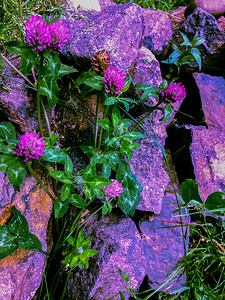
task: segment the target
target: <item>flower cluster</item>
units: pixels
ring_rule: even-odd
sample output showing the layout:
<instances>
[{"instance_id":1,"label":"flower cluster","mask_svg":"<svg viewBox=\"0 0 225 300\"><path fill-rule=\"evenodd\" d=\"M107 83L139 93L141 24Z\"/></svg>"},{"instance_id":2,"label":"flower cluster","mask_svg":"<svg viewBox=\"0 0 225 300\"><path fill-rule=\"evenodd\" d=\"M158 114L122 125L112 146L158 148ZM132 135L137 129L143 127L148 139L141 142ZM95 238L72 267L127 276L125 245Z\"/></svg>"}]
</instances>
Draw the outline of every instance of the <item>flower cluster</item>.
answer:
<instances>
[{"instance_id":1,"label":"flower cluster","mask_svg":"<svg viewBox=\"0 0 225 300\"><path fill-rule=\"evenodd\" d=\"M171 83L167 89L161 93L161 99L166 102L173 103L177 101L182 101L186 95L186 92L184 86L180 83Z\"/></svg>"},{"instance_id":2,"label":"flower cluster","mask_svg":"<svg viewBox=\"0 0 225 300\"><path fill-rule=\"evenodd\" d=\"M113 66L114 67L108 67L108 68L104 76L104 80L103 81L105 89L106 92L112 94L120 94L122 89L123 89L125 82L125 75L123 71L124 70L118 70L117 67Z\"/></svg>"},{"instance_id":3,"label":"flower cluster","mask_svg":"<svg viewBox=\"0 0 225 300\"><path fill-rule=\"evenodd\" d=\"M23 161L26 162L30 159L38 159L46 153L43 151L45 148L45 141L43 141L44 137L39 138L39 134L32 133L30 132L26 132L25 134L20 137L20 142L17 146L15 150L12 150L12 152L18 156L21 156Z\"/></svg>"},{"instance_id":4,"label":"flower cluster","mask_svg":"<svg viewBox=\"0 0 225 300\"><path fill-rule=\"evenodd\" d=\"M105 192L105 194L109 197L116 197L121 196L119 195L123 192L123 188L121 183L114 179L111 179L112 184L109 185L103 188Z\"/></svg>"},{"instance_id":5,"label":"flower cluster","mask_svg":"<svg viewBox=\"0 0 225 300\"><path fill-rule=\"evenodd\" d=\"M138 285L138 282L136 278L135 277L131 277L128 283L129 287L133 289L137 289Z\"/></svg>"},{"instance_id":6,"label":"flower cluster","mask_svg":"<svg viewBox=\"0 0 225 300\"><path fill-rule=\"evenodd\" d=\"M45 49L52 49L56 51L61 50L65 43L69 42L69 30L67 26L61 21L56 21L51 23L47 25L46 21L39 16L32 15L25 25L26 35L26 40L29 45L33 47L32 50L35 51L39 50L42 51Z\"/></svg>"},{"instance_id":7,"label":"flower cluster","mask_svg":"<svg viewBox=\"0 0 225 300\"><path fill-rule=\"evenodd\" d=\"M104 49L96 52L94 56L92 58L92 64L94 68L92 69L101 75L105 76L104 75L107 70L109 66L110 60L110 55L108 51Z\"/></svg>"}]
</instances>

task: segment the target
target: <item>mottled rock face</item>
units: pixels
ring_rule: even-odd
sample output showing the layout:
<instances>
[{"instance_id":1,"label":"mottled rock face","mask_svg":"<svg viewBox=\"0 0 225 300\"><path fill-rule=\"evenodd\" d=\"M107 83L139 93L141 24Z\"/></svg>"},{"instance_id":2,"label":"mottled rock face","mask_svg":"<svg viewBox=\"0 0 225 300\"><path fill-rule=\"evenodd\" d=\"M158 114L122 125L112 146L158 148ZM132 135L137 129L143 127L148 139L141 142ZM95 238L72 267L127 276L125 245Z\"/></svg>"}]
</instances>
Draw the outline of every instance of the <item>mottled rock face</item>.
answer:
<instances>
[{"instance_id":1,"label":"mottled rock face","mask_svg":"<svg viewBox=\"0 0 225 300\"><path fill-rule=\"evenodd\" d=\"M0 107L4 113L4 115L8 117L10 121L17 125L19 129L23 132L28 131L33 131L38 129L38 124L35 118L36 112L36 107L35 102L33 98L31 90L27 90L24 85L26 83L24 79L5 62L4 64L5 68L3 72L4 75L8 76L8 78L3 77L1 78L0 97ZM19 69L20 61L11 55L7 57L13 65Z\"/></svg>"},{"instance_id":2,"label":"mottled rock face","mask_svg":"<svg viewBox=\"0 0 225 300\"><path fill-rule=\"evenodd\" d=\"M152 52L145 47L143 46L138 50L136 59L134 61L132 67L129 72L132 77L134 85L135 84L144 83L156 86L158 87L162 81L161 73L159 63Z\"/></svg>"},{"instance_id":3,"label":"mottled rock face","mask_svg":"<svg viewBox=\"0 0 225 300\"><path fill-rule=\"evenodd\" d=\"M179 30L187 35L191 41L197 31L198 37L205 39L205 42L199 47L198 47L201 53L201 57L203 65L207 65L211 63L216 59L222 59L224 55L223 53L223 49L225 42L225 37L224 32L218 24L217 20L213 16L202 9L198 7L187 19L179 28ZM195 62L190 64L187 68L191 70L197 70L197 63ZM177 34L173 37L175 44L177 39ZM180 39L178 43L182 42Z\"/></svg>"},{"instance_id":4,"label":"mottled rock face","mask_svg":"<svg viewBox=\"0 0 225 300\"><path fill-rule=\"evenodd\" d=\"M191 147L191 153L196 179L199 184L199 188L201 196L205 201L209 194L215 191L225 191L225 167L224 169L225 161L225 131L224 127L225 101L225 94L224 89L225 81L223 77L214 77L204 74L195 74L194 77L199 89L202 103L202 107L205 115L205 120L208 125L208 128L202 127L191 127L193 137Z\"/></svg>"},{"instance_id":5,"label":"mottled rock face","mask_svg":"<svg viewBox=\"0 0 225 300\"><path fill-rule=\"evenodd\" d=\"M107 49L110 53L111 59L111 63L116 65L125 70L129 68L136 56L142 39L142 33L144 29L142 19L142 10L140 6L133 4L128 4L124 5L109 6L100 12L93 15L85 13L83 15L87 20L82 20L68 19L67 23L70 29L71 34L71 38L67 48L62 52L66 57L76 59L83 71L83 66L85 62L90 61L95 52L101 49ZM79 57L85 58L82 62Z\"/></svg>"},{"instance_id":6,"label":"mottled rock face","mask_svg":"<svg viewBox=\"0 0 225 300\"><path fill-rule=\"evenodd\" d=\"M175 196L171 196L165 195L163 198L162 209L161 213L156 217L170 221L171 223L166 222L162 220L154 219L147 221L140 222L140 229L142 233L142 239L145 258L146 256L146 269L151 288L157 288L164 283L168 275L172 273L176 268L176 264L180 258L184 256L184 248L181 227L162 228L164 227L177 225L172 222L180 222L179 218L175 218L172 212L177 209L177 205L171 203L176 203L176 199ZM162 288L170 287L171 291L179 288L183 285L185 285L185 276L179 279L179 273L175 282L169 283ZM186 249L188 245L188 238L185 244ZM186 217L182 220L187 222Z\"/></svg>"},{"instance_id":7,"label":"mottled rock face","mask_svg":"<svg viewBox=\"0 0 225 300\"><path fill-rule=\"evenodd\" d=\"M16 192L8 182L7 176L2 171L0 174L0 215L1 225L4 225L11 216L10 208L13 204L25 216L29 224L30 232L34 234L38 237L42 244L44 251L51 250L47 248L46 238L48 223L52 208L52 201L40 187L36 182L34 178L27 177L21 187L20 192ZM46 260L46 256L36 251L25 251L20 248L5 259L0 260L0 299L9 300L13 299L28 300L32 299L35 293L39 287L41 282Z\"/></svg>"},{"instance_id":8,"label":"mottled rock face","mask_svg":"<svg viewBox=\"0 0 225 300\"><path fill-rule=\"evenodd\" d=\"M146 269L149 282L149 288L153 288L157 289L160 285L164 283L169 274L170 274L176 269L176 265L180 258L184 256L184 247L188 248L188 234L184 246L182 236L182 231L181 227L174 227L162 228L166 226L173 226L178 224L172 222L180 222L180 218L174 216L178 215L172 213L177 207L176 203L177 201L175 195L168 193L164 195L162 203L162 209L159 215L154 218L148 215L148 220L139 220L139 227L142 234L142 240L144 252L146 259ZM173 183L178 193L180 193L180 187L170 152L166 149L166 154L168 158L168 163L170 167ZM162 288L163 289L168 288L169 291L178 289L185 284L185 275L178 279L179 273L172 281ZM170 180L166 189L168 191L173 191L172 182ZM183 217L182 219L184 223L188 222L189 218ZM163 166L166 170L167 168L165 162Z\"/></svg>"},{"instance_id":9,"label":"mottled rock face","mask_svg":"<svg viewBox=\"0 0 225 300\"><path fill-rule=\"evenodd\" d=\"M155 11L147 9L143 9L139 6L135 4L123 4L119 5L104 3L100 3L103 9L99 12L95 12L93 15L82 12L83 20L79 20L74 18L67 20L71 33L71 39L68 47L64 49L63 54L72 61L76 60L76 62L81 68L85 66L88 68L88 64L95 52L101 49L105 49L110 51L111 59L111 63L116 65L126 70L130 68L135 62L135 58L141 54L138 51L142 45L146 47L156 55L161 55L168 42L172 38L171 23L168 15L160 11ZM154 69L154 65L149 65L149 69ZM160 29L161 35L157 34Z\"/></svg>"},{"instance_id":10,"label":"mottled rock face","mask_svg":"<svg viewBox=\"0 0 225 300\"><path fill-rule=\"evenodd\" d=\"M92 232L92 248L99 250L99 253L91 259L89 269L81 272L73 272L68 285L68 291L66 297L67 300L74 299L85 300L89 299L94 300L104 300L121 290L126 286L126 282L122 278L121 274L118 269L120 269L136 278L140 285L146 273L145 267L146 263L143 251L143 248L140 235L134 223L131 219L112 215L106 216L95 216L89 220L86 229L86 233ZM129 299L129 293L125 293L125 299ZM119 300L121 296L117 296L114 300Z\"/></svg>"},{"instance_id":11,"label":"mottled rock face","mask_svg":"<svg viewBox=\"0 0 225 300\"><path fill-rule=\"evenodd\" d=\"M201 73L195 73L194 76L195 81L199 89L201 99L202 107L205 117L205 121L208 125L209 128L213 128L221 132L225 130L225 118L224 120L225 112L225 88L224 90L225 83L225 79L222 77L211 76L207 74Z\"/></svg>"},{"instance_id":12,"label":"mottled rock face","mask_svg":"<svg viewBox=\"0 0 225 300\"><path fill-rule=\"evenodd\" d=\"M214 16L218 18L224 14L225 12L225 1L223 0L191 0L187 7L185 11L185 15L186 17L192 13L197 7L202 9L206 11Z\"/></svg>"},{"instance_id":13,"label":"mottled rock face","mask_svg":"<svg viewBox=\"0 0 225 300\"><path fill-rule=\"evenodd\" d=\"M172 40L172 35L171 22L169 16L165 13L161 11L156 11L148 9L142 9L145 27L143 36L144 36L143 46L145 46L146 47L156 55L161 55L168 44L168 40Z\"/></svg>"},{"instance_id":14,"label":"mottled rock face","mask_svg":"<svg viewBox=\"0 0 225 300\"><path fill-rule=\"evenodd\" d=\"M162 163L163 155L161 150L151 137L147 136L146 138L139 141L141 147L134 151L130 164L132 172L136 175L143 187L143 191L141 193L141 200L137 208L138 210L150 211L159 214L161 210L162 206L162 202L165 190L169 180L169 176L162 167ZM159 125L158 114L152 120L148 119L144 120L142 124L147 130L151 136L152 136L159 142L162 147L164 147L166 137L167 137L166 131L163 125Z\"/></svg>"}]
</instances>

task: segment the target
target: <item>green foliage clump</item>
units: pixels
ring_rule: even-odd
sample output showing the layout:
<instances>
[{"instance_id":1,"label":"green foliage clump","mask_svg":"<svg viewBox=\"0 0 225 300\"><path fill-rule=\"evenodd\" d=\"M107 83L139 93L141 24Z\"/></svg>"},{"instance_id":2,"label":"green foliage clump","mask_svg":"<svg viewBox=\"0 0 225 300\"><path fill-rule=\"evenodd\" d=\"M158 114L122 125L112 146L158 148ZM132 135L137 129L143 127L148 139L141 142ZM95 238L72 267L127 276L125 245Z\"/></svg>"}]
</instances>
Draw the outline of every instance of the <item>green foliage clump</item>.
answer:
<instances>
[{"instance_id":1,"label":"green foliage clump","mask_svg":"<svg viewBox=\"0 0 225 300\"><path fill-rule=\"evenodd\" d=\"M131 3L135 3L139 5L143 8L148 8L154 10L161 10L167 12L177 9L178 7L187 5L190 1L188 0L113 0L115 3L120 4Z\"/></svg>"}]
</instances>

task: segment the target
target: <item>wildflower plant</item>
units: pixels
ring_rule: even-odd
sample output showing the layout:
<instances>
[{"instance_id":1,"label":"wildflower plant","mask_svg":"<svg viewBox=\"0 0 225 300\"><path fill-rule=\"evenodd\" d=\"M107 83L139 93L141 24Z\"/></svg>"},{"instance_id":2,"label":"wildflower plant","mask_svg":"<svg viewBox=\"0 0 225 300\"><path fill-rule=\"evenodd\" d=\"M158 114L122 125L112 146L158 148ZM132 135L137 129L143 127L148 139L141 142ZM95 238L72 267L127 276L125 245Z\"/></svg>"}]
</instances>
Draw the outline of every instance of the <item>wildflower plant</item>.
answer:
<instances>
[{"instance_id":1,"label":"wildflower plant","mask_svg":"<svg viewBox=\"0 0 225 300\"><path fill-rule=\"evenodd\" d=\"M161 61L162 63L175 65L178 71L178 75L180 74L180 70L182 65L186 65L191 63L192 61L196 60L200 71L201 69L201 56L200 51L196 48L199 46L204 43L205 39L198 37L198 33L196 32L195 36L193 38L192 42L190 41L189 40L187 36L182 32L180 32L181 35L184 41L184 42L181 43L179 47L177 45L173 44L172 45L174 50L170 55L168 59ZM170 69L170 73L171 75L174 69L174 66L173 65Z\"/></svg>"},{"instance_id":2,"label":"wildflower plant","mask_svg":"<svg viewBox=\"0 0 225 300\"><path fill-rule=\"evenodd\" d=\"M73 89L77 89L81 96L97 95L93 138L89 143L79 146L89 160L88 166L74 174L74 168L73 163L66 149L61 149L57 144L58 136L52 132L47 117L46 110L62 102L59 98L59 88L57 82L60 78L71 73L77 72L77 70L61 63L58 53L70 39L69 29L63 21L58 19L50 19L36 15L31 15L25 26L25 42L13 41L5 43L5 48L10 52L19 54L21 58L21 69L23 77L33 74L34 84L29 81L30 87L36 91L37 116L39 129L39 133L29 132L23 133L18 141L15 129L10 123L0 123L0 171L7 172L8 178L15 190L19 191L27 173L33 175L37 181L52 200L54 209L54 215L58 237L52 256L49 260L49 265L57 252L62 251L62 270L58 274L69 276L73 268L89 266L89 258L98 253L96 249L90 249L91 243L91 238L85 236L84 230L80 229L90 216L84 213L97 198L100 203L103 215L111 212L114 207L119 207L126 216L133 216L141 198L142 186L137 177L132 171L129 162L132 158L133 152L141 146L137 141L146 137L135 129L154 111L159 110L163 113L161 123L167 121L171 116L173 109L172 104L177 101L182 101L186 94L184 86L178 82L164 82L158 87L145 84L138 84L133 88L144 91L138 101L125 96L132 83L131 77L123 70L111 64L109 52L103 49L96 52L92 59L92 69L79 75L73 84ZM26 250L34 249L43 252L40 241L30 233L26 220L16 208L12 206L11 211L14 215L8 225L0 226L0 259L9 255L20 247ZM129 117L129 110L139 102L144 101L150 97L156 98L157 102L136 126ZM63 217L72 205L76 209L76 215L69 229L64 226L61 232L57 231L59 227L58 219ZM39 163L44 167L51 179L52 191L48 189L34 171L35 165ZM138 284L137 280L122 272L122 276L127 282L126 288L132 296L137 298L134 291ZM46 117L48 136L44 137L44 133L42 128L41 109ZM51 293L56 293L54 283L58 283L60 279L53 277ZM99 118L101 105L104 111L102 119ZM119 294L122 300L124 295L120 290ZM200 40L191 45L198 46ZM85 220L80 222L83 215ZM46 273L50 271L47 267Z\"/></svg>"}]
</instances>

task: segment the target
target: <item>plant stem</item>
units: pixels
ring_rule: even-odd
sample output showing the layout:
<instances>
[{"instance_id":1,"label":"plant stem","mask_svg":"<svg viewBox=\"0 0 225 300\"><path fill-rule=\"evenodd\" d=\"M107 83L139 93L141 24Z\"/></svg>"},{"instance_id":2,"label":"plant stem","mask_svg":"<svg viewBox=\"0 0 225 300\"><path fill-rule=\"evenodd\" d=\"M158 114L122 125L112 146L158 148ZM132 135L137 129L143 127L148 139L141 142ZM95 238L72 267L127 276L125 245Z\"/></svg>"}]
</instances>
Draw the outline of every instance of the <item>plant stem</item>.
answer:
<instances>
[{"instance_id":1,"label":"plant stem","mask_svg":"<svg viewBox=\"0 0 225 300\"><path fill-rule=\"evenodd\" d=\"M46 122L49 138L51 135L51 130L49 121L47 113L42 99L40 99L41 101L40 100L42 108L44 115L44 117Z\"/></svg>"},{"instance_id":2,"label":"plant stem","mask_svg":"<svg viewBox=\"0 0 225 300\"><path fill-rule=\"evenodd\" d=\"M33 87L21 82L10 77L3 74L0 74L0 76L7 78L24 86L31 89L36 91L36 88Z\"/></svg>"},{"instance_id":3,"label":"plant stem","mask_svg":"<svg viewBox=\"0 0 225 300\"><path fill-rule=\"evenodd\" d=\"M50 193L42 182L36 175L30 165L29 162L26 162L26 166L29 171L31 174L37 181L40 185L45 191L50 198L54 201L55 199L55 197L50 194L52 193Z\"/></svg>"},{"instance_id":4,"label":"plant stem","mask_svg":"<svg viewBox=\"0 0 225 300\"><path fill-rule=\"evenodd\" d=\"M6 58L2 53L1 55L2 57L14 70L23 78L32 86L33 86L33 83L22 73Z\"/></svg>"},{"instance_id":5,"label":"plant stem","mask_svg":"<svg viewBox=\"0 0 225 300\"><path fill-rule=\"evenodd\" d=\"M22 21L23 18L22 13L22 2L23 1L19 0L19 13L21 21Z\"/></svg>"},{"instance_id":6,"label":"plant stem","mask_svg":"<svg viewBox=\"0 0 225 300\"><path fill-rule=\"evenodd\" d=\"M37 103L37 114L38 124L40 132L40 135L43 136L43 131L41 121L41 115L40 104L41 100L40 89L40 85L42 77L42 73L43 65L44 58L43 55L41 55L39 67L39 70L37 82L37 97L36 95Z\"/></svg>"},{"instance_id":7,"label":"plant stem","mask_svg":"<svg viewBox=\"0 0 225 300\"><path fill-rule=\"evenodd\" d=\"M126 288L122 290L110 297L105 300L109 300L114 298L114 297L120 294L120 292L122 292L126 290Z\"/></svg>"},{"instance_id":8,"label":"plant stem","mask_svg":"<svg viewBox=\"0 0 225 300\"><path fill-rule=\"evenodd\" d=\"M132 130L133 131L135 131L140 125L141 124L142 124L145 119L149 117L152 112L156 109L160 109L161 110L159 107L160 103L161 104L160 100L155 106L149 108L150 110L135 126Z\"/></svg>"},{"instance_id":9,"label":"plant stem","mask_svg":"<svg viewBox=\"0 0 225 300\"><path fill-rule=\"evenodd\" d=\"M95 120L95 129L94 144L95 149L97 146L97 141L98 125L98 120L99 110L100 102L101 98L99 93L97 99L96 111Z\"/></svg>"},{"instance_id":10,"label":"plant stem","mask_svg":"<svg viewBox=\"0 0 225 300\"><path fill-rule=\"evenodd\" d=\"M101 144L103 130L102 126L101 128L99 138L98 152L100 152ZM108 112L109 106L107 106L105 112L104 111L103 121L106 117Z\"/></svg>"}]
</instances>

